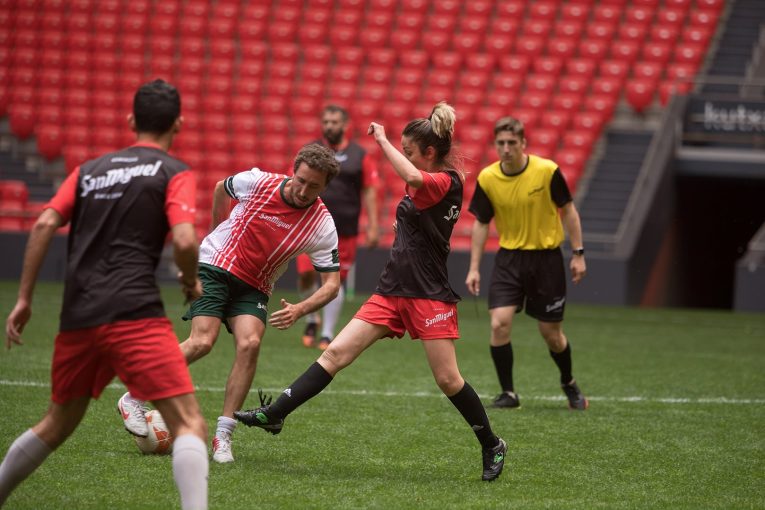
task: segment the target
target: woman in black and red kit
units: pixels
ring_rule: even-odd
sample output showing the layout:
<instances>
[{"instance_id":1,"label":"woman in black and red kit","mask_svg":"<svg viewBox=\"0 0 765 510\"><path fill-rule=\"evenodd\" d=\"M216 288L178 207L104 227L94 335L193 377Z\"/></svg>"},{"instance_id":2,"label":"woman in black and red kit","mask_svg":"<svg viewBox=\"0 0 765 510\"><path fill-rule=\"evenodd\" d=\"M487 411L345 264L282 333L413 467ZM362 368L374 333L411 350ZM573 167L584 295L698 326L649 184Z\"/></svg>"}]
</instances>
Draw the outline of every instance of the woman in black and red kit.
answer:
<instances>
[{"instance_id":1,"label":"woman in black and red kit","mask_svg":"<svg viewBox=\"0 0 765 510\"><path fill-rule=\"evenodd\" d=\"M454 108L443 102L435 106L429 118L416 119L408 123L402 134L403 155L387 140L383 126L373 122L368 129L397 173L406 183L406 193L396 209L396 236L390 257L374 293L314 364L287 388L272 405L262 401L259 408L233 413L238 420L250 426L257 426L277 435L281 430L286 416L325 388L339 371L349 365L370 345L384 337L402 337L407 331L412 339L421 339L429 363L437 384L468 422L481 444L483 453L483 480L492 481L502 472L507 445L503 440L493 434L484 407L474 390L461 376L457 363L454 341L459 337L456 303L461 299L449 286L446 261L450 250L449 238L461 211L464 176L448 162L455 118Z\"/></svg>"}]
</instances>

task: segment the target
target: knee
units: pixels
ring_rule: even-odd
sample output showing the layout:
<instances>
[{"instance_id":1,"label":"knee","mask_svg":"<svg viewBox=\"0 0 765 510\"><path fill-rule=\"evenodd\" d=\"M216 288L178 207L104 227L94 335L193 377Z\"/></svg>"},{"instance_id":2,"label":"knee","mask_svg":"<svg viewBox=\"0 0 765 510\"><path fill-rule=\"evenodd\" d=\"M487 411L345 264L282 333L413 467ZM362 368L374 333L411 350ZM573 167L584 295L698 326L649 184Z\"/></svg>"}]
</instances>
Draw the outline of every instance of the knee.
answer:
<instances>
[{"instance_id":1,"label":"knee","mask_svg":"<svg viewBox=\"0 0 765 510\"><path fill-rule=\"evenodd\" d=\"M497 319L491 319L491 326L492 332L495 337L499 337L504 338L509 336L511 323L508 321Z\"/></svg>"},{"instance_id":2,"label":"knee","mask_svg":"<svg viewBox=\"0 0 765 510\"><path fill-rule=\"evenodd\" d=\"M204 334L192 335L185 343L185 352L189 352L190 356L187 353L187 358L191 358L193 360L197 359L206 355L211 351L216 339L214 335Z\"/></svg>"},{"instance_id":3,"label":"knee","mask_svg":"<svg viewBox=\"0 0 765 510\"><path fill-rule=\"evenodd\" d=\"M237 356L243 356L249 359L258 356L261 342L261 338L256 335L250 335L244 338L237 339Z\"/></svg>"},{"instance_id":4,"label":"knee","mask_svg":"<svg viewBox=\"0 0 765 510\"><path fill-rule=\"evenodd\" d=\"M324 351L320 357L321 363L329 373L333 376L338 372L349 365L353 360L352 358L342 351L342 349L337 348L334 343L330 343L329 347Z\"/></svg>"},{"instance_id":5,"label":"knee","mask_svg":"<svg viewBox=\"0 0 765 510\"><path fill-rule=\"evenodd\" d=\"M459 392L464 385L464 381L458 372L449 371L445 371L434 374L436 383L443 393L448 396L452 396Z\"/></svg>"},{"instance_id":6,"label":"knee","mask_svg":"<svg viewBox=\"0 0 765 510\"><path fill-rule=\"evenodd\" d=\"M567 345L567 340L563 332L559 329L552 329L550 330L543 330L542 335L547 345L550 350L556 353L564 351Z\"/></svg>"}]
</instances>

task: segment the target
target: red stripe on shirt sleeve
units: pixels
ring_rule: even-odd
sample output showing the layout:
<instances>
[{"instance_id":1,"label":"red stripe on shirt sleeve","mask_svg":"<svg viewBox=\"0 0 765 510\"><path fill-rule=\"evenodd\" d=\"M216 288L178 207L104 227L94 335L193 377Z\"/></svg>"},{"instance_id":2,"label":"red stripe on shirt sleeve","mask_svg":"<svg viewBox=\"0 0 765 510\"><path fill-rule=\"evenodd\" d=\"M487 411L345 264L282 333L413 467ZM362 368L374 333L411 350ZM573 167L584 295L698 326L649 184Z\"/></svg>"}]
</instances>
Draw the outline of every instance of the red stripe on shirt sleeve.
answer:
<instances>
[{"instance_id":1,"label":"red stripe on shirt sleeve","mask_svg":"<svg viewBox=\"0 0 765 510\"><path fill-rule=\"evenodd\" d=\"M362 186L366 188L370 187L379 188L379 174L377 165L373 158L368 153L364 155L362 162Z\"/></svg>"},{"instance_id":2,"label":"red stripe on shirt sleeve","mask_svg":"<svg viewBox=\"0 0 765 510\"><path fill-rule=\"evenodd\" d=\"M417 189L407 186L407 194L411 197L414 204L418 209L426 209L438 203L444 197L451 187L451 176L446 172L430 173L421 171L423 178L423 185Z\"/></svg>"},{"instance_id":3,"label":"red stripe on shirt sleeve","mask_svg":"<svg viewBox=\"0 0 765 510\"><path fill-rule=\"evenodd\" d=\"M52 208L64 219L64 224L68 223L71 219L73 212L75 206L78 180L79 180L80 167L78 165L69 175L62 184L55 195L42 209Z\"/></svg>"},{"instance_id":4,"label":"red stripe on shirt sleeve","mask_svg":"<svg viewBox=\"0 0 765 510\"><path fill-rule=\"evenodd\" d=\"M181 223L194 223L196 211L195 207L197 186L195 174L190 170L186 170L175 175L168 184L165 203L165 210L169 224L172 227Z\"/></svg>"}]
</instances>

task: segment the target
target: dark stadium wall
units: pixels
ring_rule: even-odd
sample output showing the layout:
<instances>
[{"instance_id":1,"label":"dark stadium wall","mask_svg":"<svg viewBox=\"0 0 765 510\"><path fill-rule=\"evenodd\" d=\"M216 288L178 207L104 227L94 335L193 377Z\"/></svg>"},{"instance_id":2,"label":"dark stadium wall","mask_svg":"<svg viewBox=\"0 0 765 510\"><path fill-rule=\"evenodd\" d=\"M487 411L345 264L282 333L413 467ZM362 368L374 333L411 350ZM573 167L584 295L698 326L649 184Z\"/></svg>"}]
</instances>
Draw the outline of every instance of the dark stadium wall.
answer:
<instances>
[{"instance_id":1,"label":"dark stadium wall","mask_svg":"<svg viewBox=\"0 0 765 510\"><path fill-rule=\"evenodd\" d=\"M676 285L677 295L672 305L691 307L720 308L731 308L733 304L736 263L745 253L749 242L765 220L765 179L731 178L691 175L679 175L676 180L677 204L675 215L677 238L675 253Z\"/></svg>"}]
</instances>

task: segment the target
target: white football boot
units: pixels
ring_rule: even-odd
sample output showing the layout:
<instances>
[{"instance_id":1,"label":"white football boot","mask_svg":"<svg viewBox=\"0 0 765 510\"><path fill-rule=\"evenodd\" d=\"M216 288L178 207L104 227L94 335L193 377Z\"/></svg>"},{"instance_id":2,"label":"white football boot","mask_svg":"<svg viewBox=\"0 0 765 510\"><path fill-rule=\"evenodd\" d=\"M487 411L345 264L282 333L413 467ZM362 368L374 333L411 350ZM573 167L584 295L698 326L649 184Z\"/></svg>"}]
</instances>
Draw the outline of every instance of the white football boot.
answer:
<instances>
[{"instance_id":1,"label":"white football boot","mask_svg":"<svg viewBox=\"0 0 765 510\"><path fill-rule=\"evenodd\" d=\"M117 406L118 411L122 417L124 422L124 426L127 431L132 434L139 437L147 437L149 432L145 415L147 408L143 401L132 398L128 392L123 395L118 401Z\"/></svg>"},{"instance_id":2,"label":"white football boot","mask_svg":"<svg viewBox=\"0 0 765 510\"><path fill-rule=\"evenodd\" d=\"M217 430L214 438L213 439L213 461L220 463L227 463L234 462L234 459L232 451L232 445L231 434L222 430Z\"/></svg>"}]
</instances>

